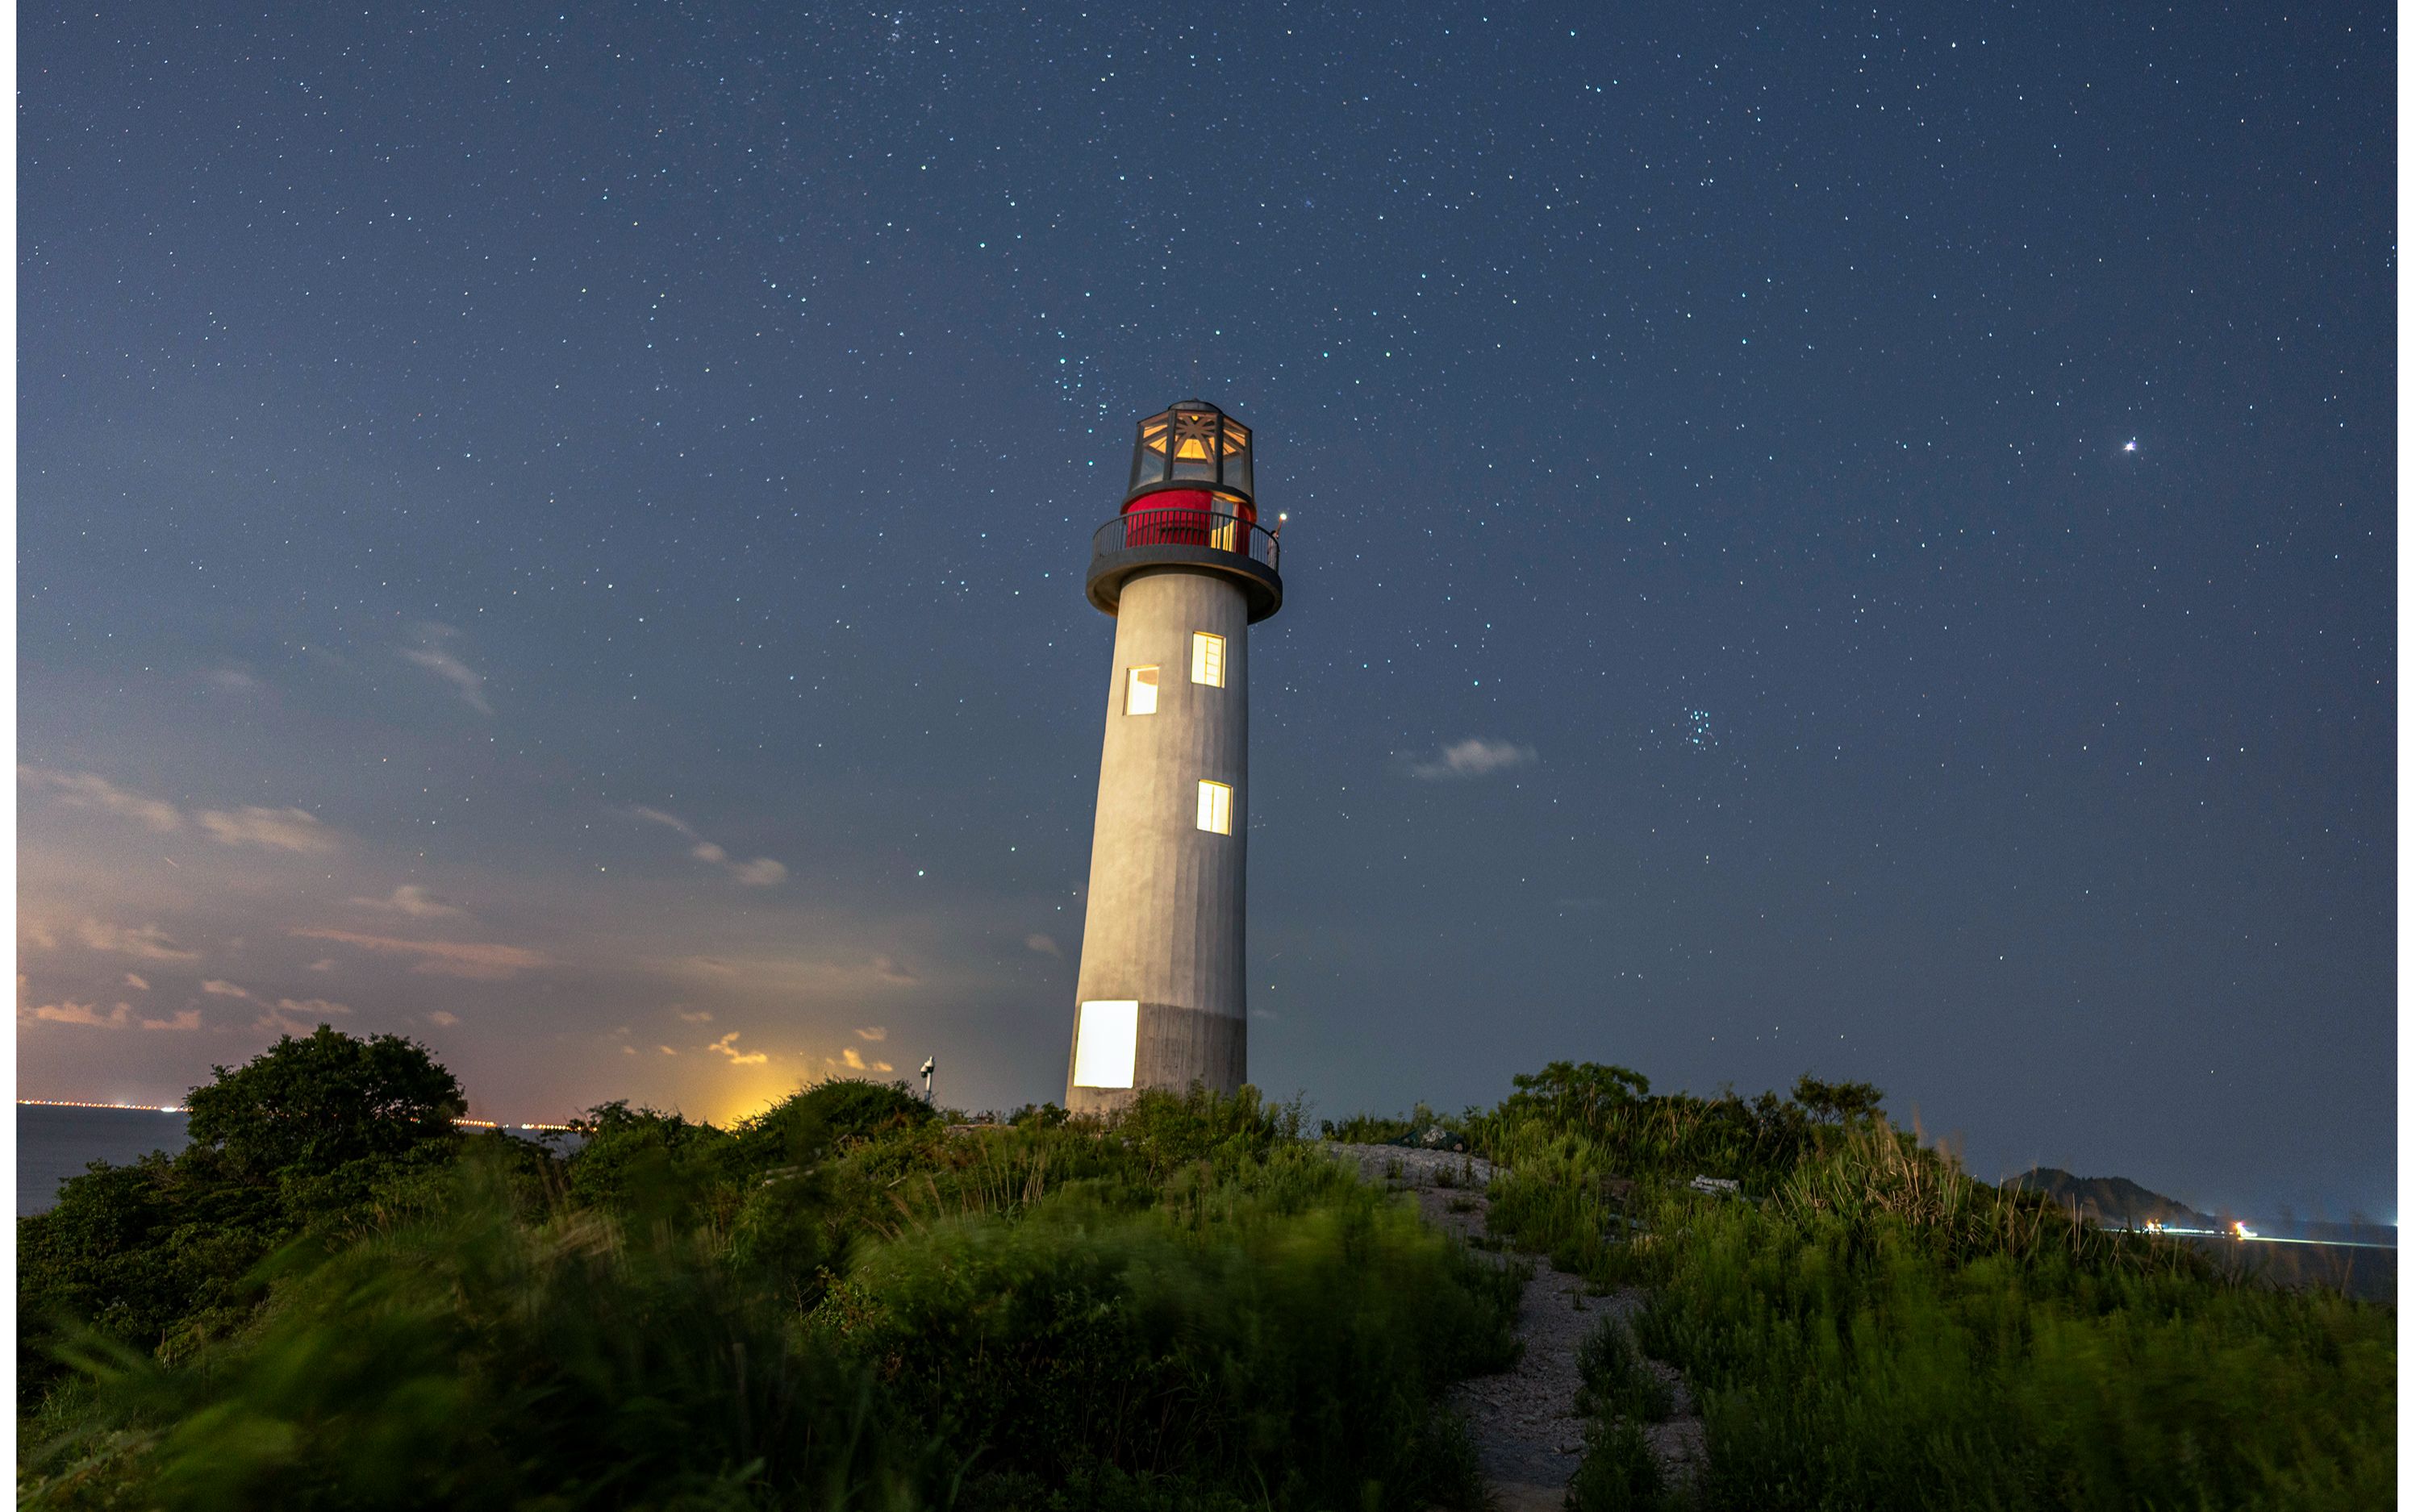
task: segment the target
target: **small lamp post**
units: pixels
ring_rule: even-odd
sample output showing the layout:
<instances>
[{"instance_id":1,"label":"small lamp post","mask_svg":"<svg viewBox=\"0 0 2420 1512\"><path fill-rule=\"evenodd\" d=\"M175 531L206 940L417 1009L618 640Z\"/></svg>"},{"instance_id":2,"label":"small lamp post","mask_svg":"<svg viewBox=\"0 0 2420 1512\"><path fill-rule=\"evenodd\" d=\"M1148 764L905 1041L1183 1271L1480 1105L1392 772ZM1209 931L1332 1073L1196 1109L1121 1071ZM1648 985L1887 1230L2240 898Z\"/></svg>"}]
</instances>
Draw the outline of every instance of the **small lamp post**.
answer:
<instances>
[{"instance_id":1,"label":"small lamp post","mask_svg":"<svg viewBox=\"0 0 2420 1512\"><path fill-rule=\"evenodd\" d=\"M925 1101L930 1105L933 1098L932 1087L935 1071L935 1061L929 1055L924 1060L921 1069Z\"/></svg>"}]
</instances>

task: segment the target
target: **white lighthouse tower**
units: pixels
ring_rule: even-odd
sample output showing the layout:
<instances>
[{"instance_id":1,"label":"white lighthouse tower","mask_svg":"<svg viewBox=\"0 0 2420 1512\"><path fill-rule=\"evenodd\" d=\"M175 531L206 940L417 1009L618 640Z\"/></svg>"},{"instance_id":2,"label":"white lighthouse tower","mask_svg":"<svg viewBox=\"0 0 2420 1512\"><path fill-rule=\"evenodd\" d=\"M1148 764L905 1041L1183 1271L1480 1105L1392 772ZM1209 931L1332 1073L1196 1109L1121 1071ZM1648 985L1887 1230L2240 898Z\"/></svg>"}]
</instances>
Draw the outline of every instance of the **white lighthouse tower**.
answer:
<instances>
[{"instance_id":1,"label":"white lighthouse tower","mask_svg":"<svg viewBox=\"0 0 2420 1512\"><path fill-rule=\"evenodd\" d=\"M1282 601L1276 536L1256 522L1250 430L1209 403L1188 399L1140 423L1123 512L1095 532L1086 594L1116 622L1066 1103L1071 1112L1105 1112L1124 1105L1142 1088L1186 1090L1193 1082L1231 1094L1246 1082L1245 906L1249 665L1246 627L1277 612Z\"/></svg>"}]
</instances>

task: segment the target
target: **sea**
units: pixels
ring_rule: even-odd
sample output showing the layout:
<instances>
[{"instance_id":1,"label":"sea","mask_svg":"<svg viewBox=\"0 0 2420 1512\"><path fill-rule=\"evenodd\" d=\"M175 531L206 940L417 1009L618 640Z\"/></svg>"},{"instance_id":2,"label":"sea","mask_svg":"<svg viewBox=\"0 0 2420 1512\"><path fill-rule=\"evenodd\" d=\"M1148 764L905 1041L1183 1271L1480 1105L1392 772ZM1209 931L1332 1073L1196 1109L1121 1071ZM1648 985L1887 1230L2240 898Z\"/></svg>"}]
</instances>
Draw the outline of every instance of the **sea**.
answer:
<instances>
[{"instance_id":1,"label":"sea","mask_svg":"<svg viewBox=\"0 0 2420 1512\"><path fill-rule=\"evenodd\" d=\"M176 1154L188 1143L186 1114L143 1109L20 1104L17 1109L17 1214L22 1217L47 1211L55 1201L60 1185L97 1160L123 1165L155 1149Z\"/></svg>"}]
</instances>

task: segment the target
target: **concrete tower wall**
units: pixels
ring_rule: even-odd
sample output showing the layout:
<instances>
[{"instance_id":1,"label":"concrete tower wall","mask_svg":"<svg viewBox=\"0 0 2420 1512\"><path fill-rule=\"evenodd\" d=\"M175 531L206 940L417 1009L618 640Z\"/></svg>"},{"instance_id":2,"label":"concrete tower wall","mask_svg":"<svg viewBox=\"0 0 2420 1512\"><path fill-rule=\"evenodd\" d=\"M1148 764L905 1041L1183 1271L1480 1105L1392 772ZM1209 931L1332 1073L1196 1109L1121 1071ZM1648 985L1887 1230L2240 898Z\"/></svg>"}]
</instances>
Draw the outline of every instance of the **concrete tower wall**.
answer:
<instances>
[{"instance_id":1,"label":"concrete tower wall","mask_svg":"<svg viewBox=\"0 0 2420 1512\"><path fill-rule=\"evenodd\" d=\"M1231 1093L1245 1082L1245 910L1249 658L1246 594L1233 579L1214 572L1170 568L1145 571L1125 582L1119 598L1078 995L1078 1034L1071 1049L1067 1105L1073 1111L1106 1111L1131 1101L1131 1088L1075 1086L1085 1003L1136 1003L1132 1087L1181 1090L1197 1078L1214 1089ZM1224 639L1224 687L1208 687L1191 681L1195 631ZM1199 783L1206 779L1233 788L1228 834L1199 828ZM1129 669L1159 668L1156 713L1127 714Z\"/></svg>"}]
</instances>

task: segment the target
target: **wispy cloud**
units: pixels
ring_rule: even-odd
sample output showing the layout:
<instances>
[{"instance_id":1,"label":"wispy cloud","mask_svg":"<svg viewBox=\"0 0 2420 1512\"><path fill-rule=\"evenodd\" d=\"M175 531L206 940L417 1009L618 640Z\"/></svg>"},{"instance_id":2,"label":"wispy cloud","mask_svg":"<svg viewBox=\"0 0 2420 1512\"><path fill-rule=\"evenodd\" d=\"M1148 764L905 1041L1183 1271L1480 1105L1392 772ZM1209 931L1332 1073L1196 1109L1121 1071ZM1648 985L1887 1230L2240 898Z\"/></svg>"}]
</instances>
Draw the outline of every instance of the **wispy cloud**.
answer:
<instances>
[{"instance_id":1,"label":"wispy cloud","mask_svg":"<svg viewBox=\"0 0 2420 1512\"><path fill-rule=\"evenodd\" d=\"M675 1011L675 1015L681 1022L694 1024L711 1023L714 1017L712 1011L699 1010L693 1011L676 1007Z\"/></svg>"},{"instance_id":2,"label":"wispy cloud","mask_svg":"<svg viewBox=\"0 0 2420 1512\"><path fill-rule=\"evenodd\" d=\"M128 928L87 918L77 925L76 935L89 949L155 961L173 962L196 960L200 952L182 948L155 925Z\"/></svg>"},{"instance_id":3,"label":"wispy cloud","mask_svg":"<svg viewBox=\"0 0 2420 1512\"><path fill-rule=\"evenodd\" d=\"M271 1030L285 1034L305 1035L331 1018L350 1015L353 1011L347 1005L321 998L297 999L282 996L253 1026L259 1030Z\"/></svg>"},{"instance_id":4,"label":"wispy cloud","mask_svg":"<svg viewBox=\"0 0 2420 1512\"><path fill-rule=\"evenodd\" d=\"M273 809L253 805L230 810L202 810L194 818L213 839L229 845L248 845L298 854L319 854L336 849L337 838L308 811L298 808Z\"/></svg>"},{"instance_id":5,"label":"wispy cloud","mask_svg":"<svg viewBox=\"0 0 2420 1512\"><path fill-rule=\"evenodd\" d=\"M422 645L401 651L404 659L431 671L453 686L467 704L485 716L493 712L483 691L485 678L447 649L447 642L460 636L459 629L441 624L428 623L418 625Z\"/></svg>"},{"instance_id":6,"label":"wispy cloud","mask_svg":"<svg viewBox=\"0 0 2420 1512\"><path fill-rule=\"evenodd\" d=\"M248 989L228 981L216 980L207 980L201 983L201 989L206 995L249 999L254 995Z\"/></svg>"},{"instance_id":7,"label":"wispy cloud","mask_svg":"<svg viewBox=\"0 0 2420 1512\"><path fill-rule=\"evenodd\" d=\"M33 790L47 792L63 807L108 813L132 820L155 832L165 833L181 828L182 816L175 805L118 787L98 774L61 772L22 764L18 768L21 781Z\"/></svg>"},{"instance_id":8,"label":"wispy cloud","mask_svg":"<svg viewBox=\"0 0 2420 1512\"><path fill-rule=\"evenodd\" d=\"M334 929L301 928L290 931L294 935L348 944L365 949L414 958L413 972L483 980L509 980L522 972L553 964L551 957L533 949L503 944L416 941Z\"/></svg>"},{"instance_id":9,"label":"wispy cloud","mask_svg":"<svg viewBox=\"0 0 2420 1512\"><path fill-rule=\"evenodd\" d=\"M94 1003L79 1004L68 1000L55 1004L36 1006L32 1017L40 1021L101 1027L125 1027L132 1012L131 1005L120 1002L106 1015L101 1014Z\"/></svg>"},{"instance_id":10,"label":"wispy cloud","mask_svg":"<svg viewBox=\"0 0 2420 1512\"><path fill-rule=\"evenodd\" d=\"M886 1026L867 1026L856 1028L854 1032L860 1039L872 1042L880 1042L887 1040L888 1031Z\"/></svg>"},{"instance_id":11,"label":"wispy cloud","mask_svg":"<svg viewBox=\"0 0 2420 1512\"><path fill-rule=\"evenodd\" d=\"M770 1057L764 1052L743 1053L737 1048L735 1042L738 1037L737 1030L725 1035L720 1040L705 1047L708 1052L721 1054L728 1057L734 1065L750 1065L766 1063Z\"/></svg>"},{"instance_id":12,"label":"wispy cloud","mask_svg":"<svg viewBox=\"0 0 2420 1512\"><path fill-rule=\"evenodd\" d=\"M460 1022L458 1016L448 1011L437 1011L427 1015L430 1022L440 1026L453 1026Z\"/></svg>"},{"instance_id":13,"label":"wispy cloud","mask_svg":"<svg viewBox=\"0 0 2420 1512\"><path fill-rule=\"evenodd\" d=\"M407 884L399 886L385 899L359 897L347 900L351 904L416 918L467 918L467 910L435 900L422 885Z\"/></svg>"},{"instance_id":14,"label":"wispy cloud","mask_svg":"<svg viewBox=\"0 0 2420 1512\"><path fill-rule=\"evenodd\" d=\"M1410 769L1413 776L1429 780L1480 778L1536 762L1535 748L1502 740L1473 737L1443 746L1435 760L1414 763Z\"/></svg>"},{"instance_id":15,"label":"wispy cloud","mask_svg":"<svg viewBox=\"0 0 2420 1512\"><path fill-rule=\"evenodd\" d=\"M148 1031L193 1032L202 1029L202 1016L199 1008L190 1008L178 1011L169 1018L163 1019L142 1018L139 1022L141 1029Z\"/></svg>"},{"instance_id":16,"label":"wispy cloud","mask_svg":"<svg viewBox=\"0 0 2420 1512\"><path fill-rule=\"evenodd\" d=\"M1055 958L1063 958L1062 949L1057 941L1047 933L1034 933L1026 937L1025 946L1031 951Z\"/></svg>"},{"instance_id":17,"label":"wispy cloud","mask_svg":"<svg viewBox=\"0 0 2420 1512\"><path fill-rule=\"evenodd\" d=\"M136 973L127 972L123 979L123 984L134 990L147 992L152 990L149 981Z\"/></svg>"},{"instance_id":18,"label":"wispy cloud","mask_svg":"<svg viewBox=\"0 0 2420 1512\"><path fill-rule=\"evenodd\" d=\"M636 817L672 829L690 841L690 855L695 859L720 868L744 887L769 887L781 884L787 876L787 867L775 859L761 856L748 861L734 860L722 847L705 839L691 825L675 814L644 806L629 810Z\"/></svg>"}]
</instances>

